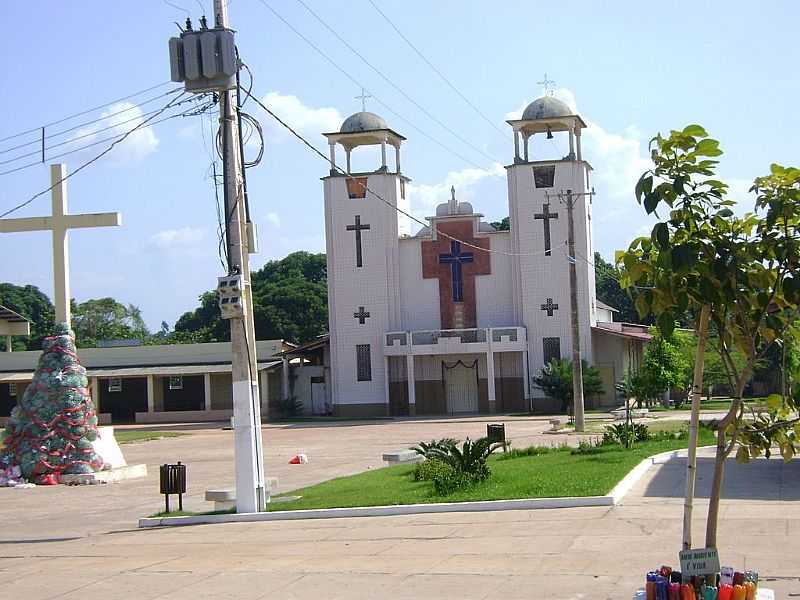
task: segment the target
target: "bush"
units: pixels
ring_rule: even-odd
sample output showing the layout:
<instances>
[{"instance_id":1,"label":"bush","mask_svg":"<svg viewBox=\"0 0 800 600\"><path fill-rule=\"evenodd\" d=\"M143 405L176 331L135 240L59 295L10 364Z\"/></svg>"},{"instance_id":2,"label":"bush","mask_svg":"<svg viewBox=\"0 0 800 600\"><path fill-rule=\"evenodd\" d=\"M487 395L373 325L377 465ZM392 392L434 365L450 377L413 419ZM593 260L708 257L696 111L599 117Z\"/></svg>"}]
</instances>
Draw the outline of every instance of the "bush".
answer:
<instances>
[{"instance_id":1,"label":"bush","mask_svg":"<svg viewBox=\"0 0 800 600\"><path fill-rule=\"evenodd\" d=\"M597 454L603 451L601 447L602 443L600 440L596 440L592 441L581 440L577 448L573 448L570 452L572 455L586 455Z\"/></svg>"},{"instance_id":2,"label":"bush","mask_svg":"<svg viewBox=\"0 0 800 600\"><path fill-rule=\"evenodd\" d=\"M413 473L413 477L415 481L433 481L437 473L446 468L451 468L440 460L433 458L432 459L428 459L416 464Z\"/></svg>"},{"instance_id":3,"label":"bush","mask_svg":"<svg viewBox=\"0 0 800 600\"><path fill-rule=\"evenodd\" d=\"M435 458L451 466L458 471L478 481L486 479L490 473L486 462L488 458L500 445L489 441L485 436L474 441L467 438L460 447L454 444L443 449L433 449L430 454L430 458Z\"/></svg>"},{"instance_id":4,"label":"bush","mask_svg":"<svg viewBox=\"0 0 800 600\"><path fill-rule=\"evenodd\" d=\"M534 456L538 456L551 453L561 449L559 447L547 446L528 446L530 447L514 449L499 456L498 456L497 460L508 460L525 457Z\"/></svg>"},{"instance_id":5,"label":"bush","mask_svg":"<svg viewBox=\"0 0 800 600\"><path fill-rule=\"evenodd\" d=\"M302 414L304 408L302 401L298 400L296 396L293 396L280 400L279 407L282 418L290 418Z\"/></svg>"},{"instance_id":6,"label":"bush","mask_svg":"<svg viewBox=\"0 0 800 600\"><path fill-rule=\"evenodd\" d=\"M647 426L641 423L635 423L627 424L621 423L608 426L605 430L602 442L603 445L619 444L628 447L633 443L650 439L650 434Z\"/></svg>"},{"instance_id":7,"label":"bush","mask_svg":"<svg viewBox=\"0 0 800 600\"><path fill-rule=\"evenodd\" d=\"M534 378L534 385L543 390L546 395L559 401L561 405L561 411L572 414L573 386L572 362L565 359L554 359L542 369L540 375ZM598 369L582 361L583 390L585 397L603 394L604 390Z\"/></svg>"},{"instance_id":8,"label":"bush","mask_svg":"<svg viewBox=\"0 0 800 600\"><path fill-rule=\"evenodd\" d=\"M437 495L444 496L451 494L476 482L476 479L446 463L441 463L441 467L434 474L432 480ZM488 468L486 471L488 477Z\"/></svg>"},{"instance_id":9,"label":"bush","mask_svg":"<svg viewBox=\"0 0 800 600\"><path fill-rule=\"evenodd\" d=\"M416 446L409 448L427 459L431 458L435 452L448 452L450 448L455 446L458 442L452 438L442 438L437 440L435 439L428 442L421 442Z\"/></svg>"}]
</instances>

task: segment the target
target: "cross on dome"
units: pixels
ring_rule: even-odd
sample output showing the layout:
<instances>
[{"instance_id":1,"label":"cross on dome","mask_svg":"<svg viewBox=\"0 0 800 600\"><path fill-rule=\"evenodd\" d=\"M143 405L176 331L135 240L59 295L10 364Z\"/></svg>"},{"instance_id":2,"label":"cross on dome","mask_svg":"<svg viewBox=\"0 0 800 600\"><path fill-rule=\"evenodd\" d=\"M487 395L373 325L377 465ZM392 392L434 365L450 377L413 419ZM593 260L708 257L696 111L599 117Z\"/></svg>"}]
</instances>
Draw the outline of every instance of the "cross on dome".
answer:
<instances>
[{"instance_id":1,"label":"cross on dome","mask_svg":"<svg viewBox=\"0 0 800 600\"><path fill-rule=\"evenodd\" d=\"M362 87L361 90L362 90L361 95L355 97L355 99L360 99L362 104L362 112L366 112L366 99L368 98L372 98L372 96L368 94L367 93L366 89Z\"/></svg>"},{"instance_id":2,"label":"cross on dome","mask_svg":"<svg viewBox=\"0 0 800 600\"><path fill-rule=\"evenodd\" d=\"M543 80L536 83L544 87L545 95L554 96L555 81L548 79L547 73L545 72Z\"/></svg>"}]
</instances>

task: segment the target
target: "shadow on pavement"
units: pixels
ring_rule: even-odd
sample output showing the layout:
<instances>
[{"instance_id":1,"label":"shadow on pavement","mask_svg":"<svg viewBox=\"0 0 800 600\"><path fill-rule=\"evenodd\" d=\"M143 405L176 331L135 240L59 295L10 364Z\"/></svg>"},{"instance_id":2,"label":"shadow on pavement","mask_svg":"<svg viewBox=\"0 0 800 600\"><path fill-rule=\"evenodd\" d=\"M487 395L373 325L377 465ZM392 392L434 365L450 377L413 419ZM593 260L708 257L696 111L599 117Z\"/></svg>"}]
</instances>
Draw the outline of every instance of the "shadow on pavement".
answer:
<instances>
[{"instance_id":1,"label":"shadow on pavement","mask_svg":"<svg viewBox=\"0 0 800 600\"><path fill-rule=\"evenodd\" d=\"M768 459L761 458L746 464L739 464L733 458L726 461L723 485L722 497L728 499L745 499L775 501L793 501L800 500L800 461L793 460L785 464L781 457ZM648 484L643 495L647 497L682 498L685 493L685 476L686 458L672 458L660 467ZM709 457L698 457L697 463L696 498L709 498L713 475L714 459Z\"/></svg>"}]
</instances>

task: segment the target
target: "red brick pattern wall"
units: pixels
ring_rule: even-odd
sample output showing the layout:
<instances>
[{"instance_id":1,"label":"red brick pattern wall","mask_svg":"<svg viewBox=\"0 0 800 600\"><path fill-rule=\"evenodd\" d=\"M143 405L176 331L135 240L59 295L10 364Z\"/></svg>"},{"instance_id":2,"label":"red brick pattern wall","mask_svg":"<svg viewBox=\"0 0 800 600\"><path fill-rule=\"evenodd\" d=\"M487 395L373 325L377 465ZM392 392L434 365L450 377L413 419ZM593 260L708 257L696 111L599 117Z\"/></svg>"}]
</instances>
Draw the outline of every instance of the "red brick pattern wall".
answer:
<instances>
[{"instance_id":1,"label":"red brick pattern wall","mask_svg":"<svg viewBox=\"0 0 800 600\"><path fill-rule=\"evenodd\" d=\"M490 242L488 238L474 238L473 233L473 220L471 219L448 221L437 223L438 240L422 241L422 269L424 278L438 278L441 320L441 328L446 329L477 328L475 275L491 274L490 253L462 244L461 252L473 252L473 262L462 264L463 284L463 302L453 303L451 269L450 264L439 264L440 254L449 254L451 250L451 239L442 233L447 234L481 248L490 249Z\"/></svg>"}]
</instances>

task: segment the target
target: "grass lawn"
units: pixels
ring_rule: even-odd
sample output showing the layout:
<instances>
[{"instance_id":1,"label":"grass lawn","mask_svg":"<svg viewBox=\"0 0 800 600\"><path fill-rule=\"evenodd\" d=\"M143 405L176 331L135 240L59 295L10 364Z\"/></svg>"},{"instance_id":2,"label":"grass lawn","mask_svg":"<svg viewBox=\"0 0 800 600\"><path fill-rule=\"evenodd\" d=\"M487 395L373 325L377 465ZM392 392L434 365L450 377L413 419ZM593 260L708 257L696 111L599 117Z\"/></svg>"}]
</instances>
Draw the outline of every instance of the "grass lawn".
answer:
<instances>
[{"instance_id":1,"label":"grass lawn","mask_svg":"<svg viewBox=\"0 0 800 600\"><path fill-rule=\"evenodd\" d=\"M124 444L149 441L166 438L178 437L186 435L186 433L171 431L153 431L131 430L121 430L117 429L114 433L115 437L119 444Z\"/></svg>"},{"instance_id":2,"label":"grass lawn","mask_svg":"<svg viewBox=\"0 0 800 600\"><path fill-rule=\"evenodd\" d=\"M489 479L474 486L447 496L436 496L431 482L415 482L412 476L414 465L403 465L376 469L352 476L340 478L294 491L290 494L303 496L300 500L270 506L270 510L285 510L487 500L605 495L632 469L644 458L661 452L687 447L686 439L668 439L638 443L631 451L617 446L602 446L593 454L573 454L571 448L547 448L539 455L506 458L501 454L492 456L489 461L492 474ZM708 445L714 443L714 433L701 428L699 445Z\"/></svg>"}]
</instances>

